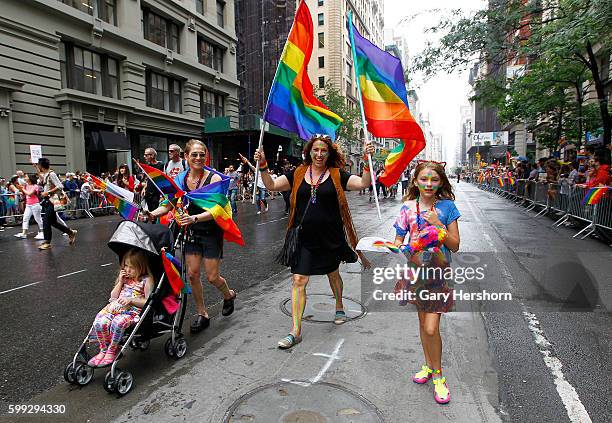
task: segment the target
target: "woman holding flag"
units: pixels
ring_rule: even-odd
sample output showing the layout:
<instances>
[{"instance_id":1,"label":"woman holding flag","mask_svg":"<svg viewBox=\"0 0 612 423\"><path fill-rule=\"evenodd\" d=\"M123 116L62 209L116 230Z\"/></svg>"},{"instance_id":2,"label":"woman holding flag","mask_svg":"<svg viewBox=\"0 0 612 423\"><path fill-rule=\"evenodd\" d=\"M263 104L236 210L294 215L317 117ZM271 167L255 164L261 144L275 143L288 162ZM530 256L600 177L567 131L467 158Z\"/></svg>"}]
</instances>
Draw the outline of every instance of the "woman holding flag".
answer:
<instances>
[{"instance_id":1,"label":"woman holding flag","mask_svg":"<svg viewBox=\"0 0 612 423\"><path fill-rule=\"evenodd\" d=\"M203 288L200 276L202 261L208 281L222 293L224 298L222 315L227 316L233 313L236 294L234 290L230 289L226 281L220 274L220 264L223 257L223 245L224 231L217 223L213 214L197 206L194 201L190 201L185 213L177 203L178 212L176 218L181 227L187 227L187 234L184 252L188 271L188 276L192 289L198 317L191 323L191 333L197 333L210 326L210 321L204 301ZM205 167L208 150L204 143L200 140L192 139L186 144L185 153L189 169L180 173L174 179L175 184L186 193L197 190L222 180L222 175ZM147 213L149 220L165 215L175 208L171 201L163 201L159 207L151 212Z\"/></svg>"},{"instance_id":2,"label":"woman holding flag","mask_svg":"<svg viewBox=\"0 0 612 423\"><path fill-rule=\"evenodd\" d=\"M342 301L343 282L339 272L340 261L355 262L358 258L353 250L357 243L357 237L344 192L348 190L363 190L371 184L370 170L366 166L362 177L350 174L344 171L344 157L328 135L314 135L304 148L304 164L296 169L274 179L270 175L263 149L259 149L255 154L255 160L259 162L261 177L267 189L271 191L290 191L290 211L288 228L302 225L297 254L297 263L291 267L292 277L292 311L293 325L290 333L278 342L279 348L288 349L301 342L301 322L306 302L306 286L311 275L327 275L336 303L335 324L342 324L347 320ZM370 154L375 151L371 143L365 143L364 152ZM367 263L362 256L362 263L367 267Z\"/></svg>"}]
</instances>

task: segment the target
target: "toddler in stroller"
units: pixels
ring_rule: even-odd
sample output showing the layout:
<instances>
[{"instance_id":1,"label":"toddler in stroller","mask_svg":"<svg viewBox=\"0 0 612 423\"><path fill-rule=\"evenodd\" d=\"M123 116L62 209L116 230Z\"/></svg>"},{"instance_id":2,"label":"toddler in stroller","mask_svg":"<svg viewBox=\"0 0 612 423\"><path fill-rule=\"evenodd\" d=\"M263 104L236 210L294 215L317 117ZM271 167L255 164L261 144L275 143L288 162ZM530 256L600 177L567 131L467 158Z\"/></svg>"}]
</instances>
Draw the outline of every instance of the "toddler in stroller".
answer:
<instances>
[{"instance_id":1,"label":"toddler in stroller","mask_svg":"<svg viewBox=\"0 0 612 423\"><path fill-rule=\"evenodd\" d=\"M181 332L186 308L186 291L176 286L184 280L181 263L176 261L170 254L176 246L171 230L164 226L128 221L121 221L107 245L119 256L120 271L112 290L108 304L98 313L90 330L64 371L64 379L71 384L85 386L92 380L95 368L111 366L104 379L104 388L110 393L124 395L131 390L133 383L132 373L117 368L117 363L128 347L143 351L148 348L152 339L168 334L164 347L166 355L174 359L180 359L186 354L187 344ZM164 271L168 257L175 261L172 278ZM99 342L99 353L92 357L88 351L88 345Z\"/></svg>"},{"instance_id":2,"label":"toddler in stroller","mask_svg":"<svg viewBox=\"0 0 612 423\"><path fill-rule=\"evenodd\" d=\"M121 268L114 287L110 295L109 302L97 315L93 324L100 348L99 353L88 361L88 365L92 367L103 367L112 363L115 359L119 349L119 344L122 339L126 329L133 325L139 320L141 310L154 287L153 277L149 268L145 253L136 249L129 249L122 259Z\"/></svg>"}]
</instances>

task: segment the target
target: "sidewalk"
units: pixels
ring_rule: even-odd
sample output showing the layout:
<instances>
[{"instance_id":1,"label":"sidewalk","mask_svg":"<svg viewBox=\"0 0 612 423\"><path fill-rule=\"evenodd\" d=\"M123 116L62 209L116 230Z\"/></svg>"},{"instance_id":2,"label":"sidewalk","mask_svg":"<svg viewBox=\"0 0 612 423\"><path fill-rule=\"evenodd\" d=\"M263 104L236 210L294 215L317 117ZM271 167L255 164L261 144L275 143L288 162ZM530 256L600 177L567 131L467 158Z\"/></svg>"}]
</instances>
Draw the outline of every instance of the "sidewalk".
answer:
<instances>
[{"instance_id":1,"label":"sidewalk","mask_svg":"<svg viewBox=\"0 0 612 423\"><path fill-rule=\"evenodd\" d=\"M411 374L422 365L422 354L418 338L418 321L416 313L366 313L363 317L340 326L329 323L303 323L303 342L287 352L276 348L277 341L287 333L291 324L291 318L280 310L289 295L289 272L285 271L261 283L246 301L238 301L237 312L230 318L215 318L208 332L214 334L199 350L190 350L184 360L173 366L173 372L157 381L154 392L118 418L117 422L181 421L222 422L400 422L422 421L483 422L501 421L494 410L497 400L497 380L488 355L487 337L479 314L451 313L443 319L444 367L452 394L452 403L441 407L433 401L433 385L420 386L411 382ZM307 318L333 318L333 299L326 277L313 277L308 288ZM341 269L345 285L344 297L360 299L359 265L342 265ZM345 305L350 315L356 314L355 305Z\"/></svg>"}]
</instances>

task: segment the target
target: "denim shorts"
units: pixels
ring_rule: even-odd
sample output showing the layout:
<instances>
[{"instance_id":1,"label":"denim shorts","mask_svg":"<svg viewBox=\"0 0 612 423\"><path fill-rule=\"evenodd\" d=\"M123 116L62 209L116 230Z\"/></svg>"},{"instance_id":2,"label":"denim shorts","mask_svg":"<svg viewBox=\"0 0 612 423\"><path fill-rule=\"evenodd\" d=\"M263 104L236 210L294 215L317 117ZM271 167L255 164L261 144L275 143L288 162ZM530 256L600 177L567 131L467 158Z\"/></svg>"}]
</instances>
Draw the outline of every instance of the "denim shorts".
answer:
<instances>
[{"instance_id":1,"label":"denim shorts","mask_svg":"<svg viewBox=\"0 0 612 423\"><path fill-rule=\"evenodd\" d=\"M190 238L185 244L185 255L198 255L210 259L223 259L223 234L200 235L194 234Z\"/></svg>"}]
</instances>

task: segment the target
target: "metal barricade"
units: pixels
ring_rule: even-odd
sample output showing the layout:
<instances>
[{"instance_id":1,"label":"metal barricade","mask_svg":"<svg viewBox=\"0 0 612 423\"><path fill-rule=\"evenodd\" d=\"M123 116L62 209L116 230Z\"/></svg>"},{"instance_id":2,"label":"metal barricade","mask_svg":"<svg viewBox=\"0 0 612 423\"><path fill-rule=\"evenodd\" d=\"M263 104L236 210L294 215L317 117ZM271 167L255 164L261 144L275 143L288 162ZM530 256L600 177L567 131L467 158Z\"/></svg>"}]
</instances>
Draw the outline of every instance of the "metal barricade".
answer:
<instances>
[{"instance_id":1,"label":"metal barricade","mask_svg":"<svg viewBox=\"0 0 612 423\"><path fill-rule=\"evenodd\" d=\"M593 224L597 227L608 230L608 231L612 231L612 190L608 189L607 195L604 196L596 206L596 212L593 220Z\"/></svg>"}]
</instances>

